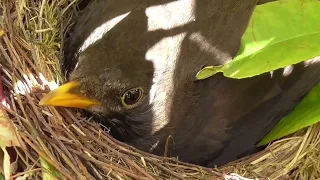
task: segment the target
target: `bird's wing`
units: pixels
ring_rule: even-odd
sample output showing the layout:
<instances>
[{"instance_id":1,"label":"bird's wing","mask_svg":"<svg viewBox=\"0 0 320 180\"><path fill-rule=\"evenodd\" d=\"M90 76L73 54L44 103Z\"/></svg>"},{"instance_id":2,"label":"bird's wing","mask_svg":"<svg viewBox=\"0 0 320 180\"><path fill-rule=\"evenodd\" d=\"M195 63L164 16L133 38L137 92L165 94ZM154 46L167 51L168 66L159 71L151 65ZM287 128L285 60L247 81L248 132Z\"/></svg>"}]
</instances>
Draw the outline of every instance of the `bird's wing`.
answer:
<instances>
[{"instance_id":1,"label":"bird's wing","mask_svg":"<svg viewBox=\"0 0 320 180\"><path fill-rule=\"evenodd\" d=\"M158 134L171 134L174 142L168 152L173 156L178 156L182 160L198 163L203 163L211 159L213 164L224 164L256 149L255 144L260 140L286 115L292 110L320 79L320 71L319 58L295 65L291 68L282 69L251 78L238 80L226 78L218 74L206 80L195 82L190 81L202 63L212 65L222 64L234 56L238 49L241 37L247 25L254 6L254 1L234 1L230 0L220 4L216 1L198 1L197 8L195 12L198 19L195 26L199 28L188 33L182 43L178 58L175 62L175 68L173 74L173 92L170 96L171 100L169 122ZM165 144L159 144L159 149L155 152L162 155ZM215 11L210 11L210 4L220 8Z\"/></svg>"},{"instance_id":2,"label":"bird's wing","mask_svg":"<svg viewBox=\"0 0 320 180\"><path fill-rule=\"evenodd\" d=\"M173 97L175 104L172 111L174 112L172 119L178 118L178 116L188 115L180 121L173 122L170 126L179 128L174 131L175 142L185 143L185 145L172 151L172 155L180 154L180 159L196 163L205 163L211 161L211 166L216 165L221 165L258 150L255 145L285 116L290 112L311 89L314 85L320 81L320 58L316 58L311 60L294 65L291 72L286 72L282 69L273 72L273 74L268 73L252 78L238 80L225 78L221 75L216 75L204 81L199 82L191 87L194 99L190 93L189 98L184 98L183 102L178 99L182 99L182 95L177 94Z\"/></svg>"}]
</instances>

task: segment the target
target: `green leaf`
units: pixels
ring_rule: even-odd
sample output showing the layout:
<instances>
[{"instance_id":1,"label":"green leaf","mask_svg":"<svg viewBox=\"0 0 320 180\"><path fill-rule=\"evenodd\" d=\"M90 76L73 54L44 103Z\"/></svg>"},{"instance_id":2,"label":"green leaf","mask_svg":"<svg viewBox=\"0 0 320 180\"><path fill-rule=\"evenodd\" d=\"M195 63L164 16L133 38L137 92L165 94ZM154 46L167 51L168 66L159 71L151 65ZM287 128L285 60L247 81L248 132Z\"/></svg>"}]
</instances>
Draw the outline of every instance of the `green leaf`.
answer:
<instances>
[{"instance_id":1,"label":"green leaf","mask_svg":"<svg viewBox=\"0 0 320 180\"><path fill-rule=\"evenodd\" d=\"M42 173L43 177L41 177L45 180L49 180L62 179L62 178L61 174L57 171L55 167L50 164L42 158L40 156L40 161L41 165L44 170L43 172L42 170Z\"/></svg>"},{"instance_id":2,"label":"green leaf","mask_svg":"<svg viewBox=\"0 0 320 180\"><path fill-rule=\"evenodd\" d=\"M215 74L219 72L221 72L221 70L222 66L208 66L204 68L196 75L197 79L205 79L209 77L214 75Z\"/></svg>"},{"instance_id":3,"label":"green leaf","mask_svg":"<svg viewBox=\"0 0 320 180\"><path fill-rule=\"evenodd\" d=\"M259 143L258 146L264 145L269 143L270 142L278 139L295 132L299 130L312 125L320 121L320 87L320 83L318 83L303 99L295 108L295 109L280 121Z\"/></svg>"},{"instance_id":4,"label":"green leaf","mask_svg":"<svg viewBox=\"0 0 320 180\"><path fill-rule=\"evenodd\" d=\"M251 77L304 61L308 60L315 57L320 56L320 48L319 44L320 40L320 12L320 1L316 0L282 0L268 3L257 6L254 11L248 26L242 38L240 48L236 57L231 61L223 66L219 71L215 71L216 66L210 66L205 68L198 73L196 77L200 79L208 78L216 73L221 72L227 77L239 79Z\"/></svg>"}]
</instances>

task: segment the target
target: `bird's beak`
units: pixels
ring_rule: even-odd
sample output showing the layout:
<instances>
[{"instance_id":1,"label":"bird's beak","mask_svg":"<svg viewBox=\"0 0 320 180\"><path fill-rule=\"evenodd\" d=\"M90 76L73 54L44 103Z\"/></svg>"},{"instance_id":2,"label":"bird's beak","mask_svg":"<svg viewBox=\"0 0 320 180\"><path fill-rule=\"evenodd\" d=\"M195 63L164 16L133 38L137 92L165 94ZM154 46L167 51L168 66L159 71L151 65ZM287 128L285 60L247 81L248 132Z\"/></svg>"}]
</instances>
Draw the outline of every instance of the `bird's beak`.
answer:
<instances>
[{"instance_id":1,"label":"bird's beak","mask_svg":"<svg viewBox=\"0 0 320 180\"><path fill-rule=\"evenodd\" d=\"M71 92L71 90L79 86L78 82L74 81L65 84L50 92L46 95L40 100L39 105L59 106L66 107L70 107L84 109L94 105L100 105L101 103L95 100L87 98L87 97L80 95L77 93Z\"/></svg>"}]
</instances>

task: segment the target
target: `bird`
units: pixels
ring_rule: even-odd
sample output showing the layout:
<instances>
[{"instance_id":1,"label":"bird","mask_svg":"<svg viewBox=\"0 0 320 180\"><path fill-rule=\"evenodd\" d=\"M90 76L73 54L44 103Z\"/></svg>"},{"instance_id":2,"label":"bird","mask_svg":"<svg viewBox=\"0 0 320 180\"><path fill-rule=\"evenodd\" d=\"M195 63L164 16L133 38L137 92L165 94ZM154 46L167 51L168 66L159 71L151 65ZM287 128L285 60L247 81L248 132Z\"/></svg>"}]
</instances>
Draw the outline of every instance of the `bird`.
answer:
<instances>
[{"instance_id":1,"label":"bird","mask_svg":"<svg viewBox=\"0 0 320 180\"><path fill-rule=\"evenodd\" d=\"M128 1L124 0L93 0L79 16L64 49L64 71L68 77L67 82L45 95L40 101L40 105L65 107L82 109L112 123L125 143L143 151L160 156L175 157L182 161L208 167L221 166L260 150L256 145L276 124L292 110L320 79L319 57L307 61L249 78L239 79L227 78L220 73L203 80L196 80L196 75L203 67L211 65L222 65L232 61L239 49L242 37L248 25L253 11L258 4L272 2L267 0L151 0Z\"/></svg>"}]
</instances>

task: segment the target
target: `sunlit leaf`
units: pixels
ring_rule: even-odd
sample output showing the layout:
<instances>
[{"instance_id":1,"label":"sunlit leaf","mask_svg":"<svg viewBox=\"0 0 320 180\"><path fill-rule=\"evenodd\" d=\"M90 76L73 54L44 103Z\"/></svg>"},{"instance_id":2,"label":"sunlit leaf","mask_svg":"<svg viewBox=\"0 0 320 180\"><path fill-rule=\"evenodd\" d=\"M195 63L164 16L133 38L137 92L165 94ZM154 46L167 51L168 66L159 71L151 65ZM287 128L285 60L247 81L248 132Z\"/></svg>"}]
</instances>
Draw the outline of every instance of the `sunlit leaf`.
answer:
<instances>
[{"instance_id":1,"label":"sunlit leaf","mask_svg":"<svg viewBox=\"0 0 320 180\"><path fill-rule=\"evenodd\" d=\"M241 45L237 55L234 59L217 71L216 72L216 67L210 66L203 69L197 75L198 80L210 77L218 72L222 72L224 76L238 79L251 77L294 64L319 56L320 56L320 48L319 44L320 40L320 15L319 11L320 7L320 1L316 0L282 0L259 5L255 9L247 29L242 38Z\"/></svg>"},{"instance_id":2,"label":"sunlit leaf","mask_svg":"<svg viewBox=\"0 0 320 180\"><path fill-rule=\"evenodd\" d=\"M197 79L205 79L219 72L221 72L221 68L224 66L206 66L208 67L204 67L201 71L199 71L197 75L196 74Z\"/></svg>"}]
</instances>

